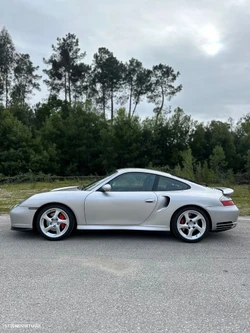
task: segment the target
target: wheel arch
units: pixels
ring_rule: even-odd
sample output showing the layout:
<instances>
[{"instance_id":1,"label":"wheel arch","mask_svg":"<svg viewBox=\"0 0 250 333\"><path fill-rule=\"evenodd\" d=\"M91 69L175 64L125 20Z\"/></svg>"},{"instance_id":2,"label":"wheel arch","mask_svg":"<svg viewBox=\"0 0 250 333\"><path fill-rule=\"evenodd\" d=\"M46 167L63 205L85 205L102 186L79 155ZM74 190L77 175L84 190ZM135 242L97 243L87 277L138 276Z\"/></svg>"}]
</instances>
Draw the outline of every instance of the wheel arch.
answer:
<instances>
[{"instance_id":1,"label":"wheel arch","mask_svg":"<svg viewBox=\"0 0 250 333\"><path fill-rule=\"evenodd\" d=\"M180 211L185 208L189 208L190 210L191 206L193 208L198 208L198 209L203 211L207 216L209 220L209 229L211 232L212 228L212 222L211 217L207 210L202 207L197 205L189 204L190 205L185 205L179 208L172 214L170 222L170 229L172 232L172 226L174 218L175 215Z\"/></svg>"},{"instance_id":2,"label":"wheel arch","mask_svg":"<svg viewBox=\"0 0 250 333\"><path fill-rule=\"evenodd\" d=\"M71 211L72 215L73 214L75 222L74 229L75 229L77 224L77 220L76 216L74 212L70 207L65 204L58 202L49 202L51 203L47 203L41 206L37 209L35 214L34 215L32 223L32 226L33 230L37 231L36 222L37 217L41 210L45 208L47 206L55 205L59 205L64 207Z\"/></svg>"}]
</instances>

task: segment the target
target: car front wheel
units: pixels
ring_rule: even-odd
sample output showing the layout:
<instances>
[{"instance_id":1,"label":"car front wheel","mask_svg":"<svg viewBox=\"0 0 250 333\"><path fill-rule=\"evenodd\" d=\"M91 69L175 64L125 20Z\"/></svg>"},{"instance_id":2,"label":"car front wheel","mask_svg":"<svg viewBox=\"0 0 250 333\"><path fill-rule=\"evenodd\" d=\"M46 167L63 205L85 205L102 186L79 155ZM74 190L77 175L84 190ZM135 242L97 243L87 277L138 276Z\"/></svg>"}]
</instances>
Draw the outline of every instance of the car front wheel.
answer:
<instances>
[{"instance_id":1,"label":"car front wheel","mask_svg":"<svg viewBox=\"0 0 250 333\"><path fill-rule=\"evenodd\" d=\"M190 207L185 207L176 212L173 217L172 222L172 229L175 236L181 239L186 242L193 243L199 241L205 237L209 230L209 218L206 212L205 212L197 207L188 206Z\"/></svg>"},{"instance_id":2,"label":"car front wheel","mask_svg":"<svg viewBox=\"0 0 250 333\"><path fill-rule=\"evenodd\" d=\"M48 205L41 209L37 217L36 222L37 229L41 235L47 239L52 240L60 240L70 235L74 228L75 222L75 218L71 210L64 206L59 204L57 205Z\"/></svg>"}]
</instances>

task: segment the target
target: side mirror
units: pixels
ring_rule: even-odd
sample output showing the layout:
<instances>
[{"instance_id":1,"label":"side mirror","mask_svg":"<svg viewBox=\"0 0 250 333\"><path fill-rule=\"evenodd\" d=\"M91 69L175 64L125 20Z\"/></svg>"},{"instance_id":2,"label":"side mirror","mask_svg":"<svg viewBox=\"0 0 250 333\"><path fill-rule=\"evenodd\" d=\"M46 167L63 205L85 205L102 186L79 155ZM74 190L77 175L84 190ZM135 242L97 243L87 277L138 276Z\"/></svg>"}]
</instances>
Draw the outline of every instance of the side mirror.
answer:
<instances>
[{"instance_id":1,"label":"side mirror","mask_svg":"<svg viewBox=\"0 0 250 333\"><path fill-rule=\"evenodd\" d=\"M102 187L102 191L104 192L108 192L111 191L111 185L110 184L106 184Z\"/></svg>"}]
</instances>

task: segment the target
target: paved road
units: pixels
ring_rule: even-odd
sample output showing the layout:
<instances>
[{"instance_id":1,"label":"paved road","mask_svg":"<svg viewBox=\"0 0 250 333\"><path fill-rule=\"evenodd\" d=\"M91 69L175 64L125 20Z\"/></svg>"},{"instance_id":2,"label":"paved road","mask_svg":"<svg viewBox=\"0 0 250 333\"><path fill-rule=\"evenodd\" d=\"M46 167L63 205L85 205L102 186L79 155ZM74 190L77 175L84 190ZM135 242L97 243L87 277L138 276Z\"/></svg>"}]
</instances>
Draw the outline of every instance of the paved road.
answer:
<instances>
[{"instance_id":1,"label":"paved road","mask_svg":"<svg viewBox=\"0 0 250 333\"><path fill-rule=\"evenodd\" d=\"M59 242L47 241L32 233L23 233L10 231L9 216L0 216L0 332L44 332L123 333L127 332L158 333L164 332L175 333L197 332L208 333L250 333L250 218L241 218L236 229L223 233L211 234L199 244L187 244L174 239L170 234L160 233L116 232L78 232L66 240Z\"/></svg>"}]
</instances>

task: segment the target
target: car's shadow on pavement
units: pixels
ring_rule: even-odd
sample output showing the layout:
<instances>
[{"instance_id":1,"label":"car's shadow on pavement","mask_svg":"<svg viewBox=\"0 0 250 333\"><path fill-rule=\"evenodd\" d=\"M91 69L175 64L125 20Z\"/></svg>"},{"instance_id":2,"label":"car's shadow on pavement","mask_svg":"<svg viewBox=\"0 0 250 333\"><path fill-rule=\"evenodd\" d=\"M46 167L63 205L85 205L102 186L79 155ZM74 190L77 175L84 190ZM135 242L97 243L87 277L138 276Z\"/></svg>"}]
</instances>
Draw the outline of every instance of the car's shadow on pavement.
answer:
<instances>
[{"instance_id":1,"label":"car's shadow on pavement","mask_svg":"<svg viewBox=\"0 0 250 333\"><path fill-rule=\"evenodd\" d=\"M143 231L119 231L115 230L93 231L87 230L81 231L76 229L70 236L62 240L56 242L74 242L91 241L112 241L116 243L124 240L128 241L145 242L153 241L158 242L174 242L183 244L186 243L174 237L171 232ZM8 235L9 241L13 240L24 241L46 241L51 243L51 241L44 238L37 232L33 231L26 232L10 232ZM211 232L206 238L201 241L201 243L214 243L232 241L232 238L235 238L232 233L224 232L219 233Z\"/></svg>"},{"instance_id":2,"label":"car's shadow on pavement","mask_svg":"<svg viewBox=\"0 0 250 333\"><path fill-rule=\"evenodd\" d=\"M75 240L87 239L89 240L93 239L98 240L121 240L121 239L141 241L153 240L158 241L163 241L170 240L168 241L176 240L176 238L169 232L165 232L143 231L138 231L116 230L111 230L93 231L87 230L89 231L83 231L77 230L69 237Z\"/></svg>"},{"instance_id":3,"label":"car's shadow on pavement","mask_svg":"<svg viewBox=\"0 0 250 333\"><path fill-rule=\"evenodd\" d=\"M124 239L124 238L128 239L147 240L147 239L152 240L176 240L176 238L169 232L140 231L125 231L109 230L99 231L86 230L82 231L78 230L74 230L70 236L58 242L63 242L72 240L76 241L79 240L79 241L88 239L89 240L94 239L92 240L119 239ZM10 238L27 239L43 239L46 241L37 231L33 231L19 232L21 231L13 232L9 233ZM50 240L47 241L51 242Z\"/></svg>"}]
</instances>

